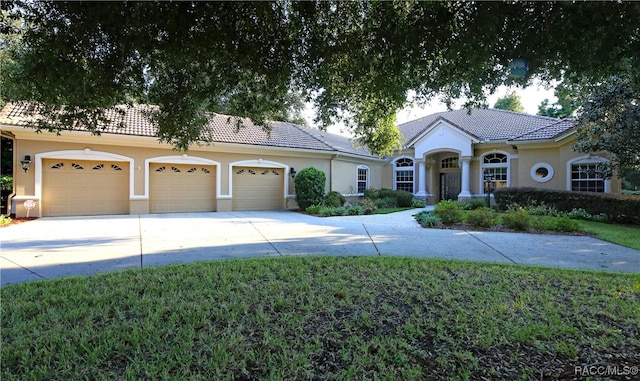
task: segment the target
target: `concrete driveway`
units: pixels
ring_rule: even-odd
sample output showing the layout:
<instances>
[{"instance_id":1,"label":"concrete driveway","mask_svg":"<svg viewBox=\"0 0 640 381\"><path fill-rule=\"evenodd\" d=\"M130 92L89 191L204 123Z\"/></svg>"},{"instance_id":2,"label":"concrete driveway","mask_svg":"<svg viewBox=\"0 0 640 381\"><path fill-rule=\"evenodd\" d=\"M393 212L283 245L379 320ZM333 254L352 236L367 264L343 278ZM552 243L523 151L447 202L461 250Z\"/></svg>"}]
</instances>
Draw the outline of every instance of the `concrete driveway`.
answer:
<instances>
[{"instance_id":1,"label":"concrete driveway","mask_svg":"<svg viewBox=\"0 0 640 381\"><path fill-rule=\"evenodd\" d=\"M640 251L627 248L584 236L539 235L430 229L422 229L412 217L416 210L385 215L321 218L287 211L168 214L85 217L45 218L0 229L0 278L2 286L13 283L75 275L87 275L129 268L139 268L197 261L259 257L322 255L367 256L404 256L454 259L501 263L536 265L561 268L601 270L640 273Z\"/></svg>"}]
</instances>

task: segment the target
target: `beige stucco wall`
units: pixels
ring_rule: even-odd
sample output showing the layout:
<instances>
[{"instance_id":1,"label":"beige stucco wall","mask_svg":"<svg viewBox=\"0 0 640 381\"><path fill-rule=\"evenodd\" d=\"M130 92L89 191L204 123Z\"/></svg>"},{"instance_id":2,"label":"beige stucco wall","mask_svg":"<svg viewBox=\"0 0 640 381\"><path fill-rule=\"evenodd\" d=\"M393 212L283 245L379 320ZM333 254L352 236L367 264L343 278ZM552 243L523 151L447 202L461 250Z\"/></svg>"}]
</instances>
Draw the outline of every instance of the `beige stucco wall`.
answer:
<instances>
[{"instance_id":1,"label":"beige stucco wall","mask_svg":"<svg viewBox=\"0 0 640 381\"><path fill-rule=\"evenodd\" d=\"M470 163L470 172L469 183L470 193L474 196L482 195L484 191L484 184L481 177L482 156L488 153L497 152L508 154L510 159L509 186L514 187L533 187L551 189L566 190L568 177L567 164L572 159L585 156L585 154L573 151L572 146L575 140L570 136L561 141L529 142L516 144L496 143L490 143L474 144L472 157ZM456 156L457 153L450 151L440 151L427 155L427 167L425 173L427 188L427 192L434 195L434 200L438 201L440 194L440 173L455 171L461 172L460 169L450 169L444 170L440 168L440 160L449 156ZM537 182L531 176L531 169L539 163L546 163L553 168L554 174L548 182ZM611 193L619 193L621 189L621 180L613 179L609 181ZM390 165L386 175L390 183L388 187L392 187L393 177L393 169ZM414 152L410 150L404 150L401 155L414 157ZM416 185L420 182L417 164L415 175L417 180ZM598 153L601 157L606 157L606 153Z\"/></svg>"},{"instance_id":2,"label":"beige stucco wall","mask_svg":"<svg viewBox=\"0 0 640 381\"><path fill-rule=\"evenodd\" d=\"M95 136L80 132L63 132L61 137L51 133L37 134L31 130L16 128L9 128L15 136L14 145L14 170L16 189L16 201L36 194L35 174L37 165L41 165L35 159L36 155L48 152L73 150L77 151L104 152L124 156L133 159L133 193L130 203L130 213L135 214L149 213L148 196L145 192L145 160L156 157L171 156L181 157L184 153L173 150L169 145L159 143L157 139L106 134ZM356 169L358 165L366 165L370 170L370 185L376 187L382 186L383 170L386 164L383 160L354 157L327 152L250 146L244 145L214 144L210 146L194 146L187 152L187 156L212 160L220 163L220 188L217 203L217 211L230 211L232 206L230 183L230 163L250 161L249 166L274 165L293 168L297 171L307 167L314 167L325 172L327 176L326 191L335 190L346 194L356 186ZM285 191L287 196L283 195L283 205L289 209L296 209L294 182L288 171ZM20 167L20 160L26 155L30 155L33 162L29 172L25 173ZM21 208L17 206L16 211L19 216L23 214ZM30 216L36 216L37 210L31 212Z\"/></svg>"}]
</instances>

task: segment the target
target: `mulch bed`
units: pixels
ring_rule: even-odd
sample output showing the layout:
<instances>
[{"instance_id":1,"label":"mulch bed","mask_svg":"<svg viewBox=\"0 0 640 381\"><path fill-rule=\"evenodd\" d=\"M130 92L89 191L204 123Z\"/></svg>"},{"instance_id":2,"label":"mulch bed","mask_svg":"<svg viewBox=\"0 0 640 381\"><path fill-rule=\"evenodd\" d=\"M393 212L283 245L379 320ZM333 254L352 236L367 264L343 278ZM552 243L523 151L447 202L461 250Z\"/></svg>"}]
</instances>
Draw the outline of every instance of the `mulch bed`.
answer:
<instances>
[{"instance_id":1,"label":"mulch bed","mask_svg":"<svg viewBox=\"0 0 640 381\"><path fill-rule=\"evenodd\" d=\"M12 218L10 223L0 225L0 228L4 228L12 225L16 225L22 223L32 221L38 219L38 217L20 217L16 218Z\"/></svg>"}]
</instances>

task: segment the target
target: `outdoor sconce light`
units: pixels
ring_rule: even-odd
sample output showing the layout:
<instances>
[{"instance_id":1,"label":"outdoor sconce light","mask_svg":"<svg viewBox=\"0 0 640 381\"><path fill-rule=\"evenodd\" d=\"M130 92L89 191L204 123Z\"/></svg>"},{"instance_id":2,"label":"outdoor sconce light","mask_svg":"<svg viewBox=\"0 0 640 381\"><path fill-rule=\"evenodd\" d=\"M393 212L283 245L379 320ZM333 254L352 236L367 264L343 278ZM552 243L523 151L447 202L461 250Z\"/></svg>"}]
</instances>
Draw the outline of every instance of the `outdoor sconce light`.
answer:
<instances>
[{"instance_id":1,"label":"outdoor sconce light","mask_svg":"<svg viewBox=\"0 0 640 381\"><path fill-rule=\"evenodd\" d=\"M31 160L30 155L25 155L24 160L21 160L20 162L22 166L22 168L25 172L26 173L29 169L31 165L32 161Z\"/></svg>"},{"instance_id":2,"label":"outdoor sconce light","mask_svg":"<svg viewBox=\"0 0 640 381\"><path fill-rule=\"evenodd\" d=\"M494 176L489 172L486 172L484 175L484 179L487 185L487 207L490 207L491 188L491 184Z\"/></svg>"},{"instance_id":3,"label":"outdoor sconce light","mask_svg":"<svg viewBox=\"0 0 640 381\"><path fill-rule=\"evenodd\" d=\"M297 173L295 169L293 168L295 167L291 167L290 172L291 177L294 178L295 178L296 173Z\"/></svg>"}]
</instances>

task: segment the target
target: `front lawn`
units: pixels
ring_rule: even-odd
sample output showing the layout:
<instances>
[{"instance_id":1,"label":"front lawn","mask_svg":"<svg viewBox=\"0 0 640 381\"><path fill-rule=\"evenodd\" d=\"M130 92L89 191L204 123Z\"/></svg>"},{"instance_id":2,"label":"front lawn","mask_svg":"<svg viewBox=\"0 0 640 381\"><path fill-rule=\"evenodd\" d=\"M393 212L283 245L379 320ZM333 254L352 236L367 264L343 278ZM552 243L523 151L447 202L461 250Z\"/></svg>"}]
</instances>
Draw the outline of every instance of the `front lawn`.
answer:
<instances>
[{"instance_id":1,"label":"front lawn","mask_svg":"<svg viewBox=\"0 0 640 381\"><path fill-rule=\"evenodd\" d=\"M580 224L583 231L587 233L592 234L599 239L618 244L624 246L640 250L640 227L627 226L621 225L610 224L592 221L580 221Z\"/></svg>"},{"instance_id":2,"label":"front lawn","mask_svg":"<svg viewBox=\"0 0 640 381\"><path fill-rule=\"evenodd\" d=\"M499 380L532 380L574 377L577 367L589 364L617 367L622 371L640 363L640 274L622 274L409 258L307 257L208 262L19 284L1 288L2 379L71 379L330 380L339 379L424 380L478 379Z\"/></svg>"}]
</instances>

